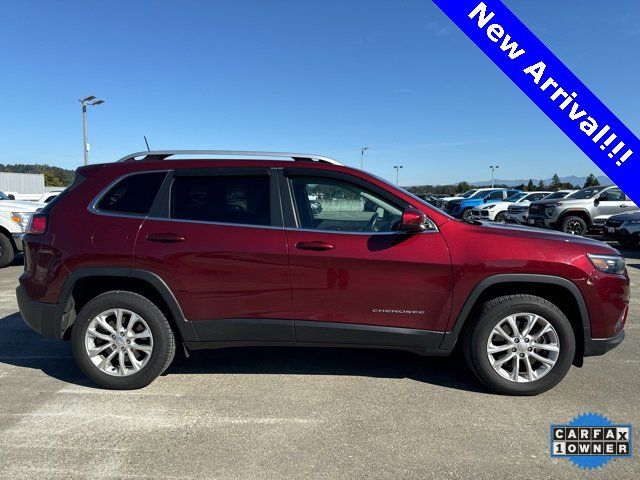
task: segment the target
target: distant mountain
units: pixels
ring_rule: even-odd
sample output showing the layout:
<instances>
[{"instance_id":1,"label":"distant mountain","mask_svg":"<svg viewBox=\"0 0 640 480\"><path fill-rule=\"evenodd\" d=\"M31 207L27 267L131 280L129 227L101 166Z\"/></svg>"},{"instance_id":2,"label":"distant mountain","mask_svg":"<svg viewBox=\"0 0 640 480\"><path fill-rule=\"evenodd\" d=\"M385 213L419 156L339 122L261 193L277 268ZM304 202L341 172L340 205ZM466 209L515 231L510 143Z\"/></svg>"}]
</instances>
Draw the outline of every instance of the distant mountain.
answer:
<instances>
[{"instance_id":1,"label":"distant mountain","mask_svg":"<svg viewBox=\"0 0 640 480\"><path fill-rule=\"evenodd\" d=\"M570 183L573 185L578 185L583 186L586 180L587 176L579 176L571 175L573 176L560 177L561 183ZM527 185L530 179L526 179L511 180L495 179L494 181L496 185L501 185L514 186L523 184ZM613 183L607 176L598 176L597 179L600 185L612 185ZM476 186L491 185L491 180L487 180L483 181L473 182L469 185ZM553 178L542 179L545 185L549 185ZM536 186L539 183L540 179L532 178L533 182Z\"/></svg>"}]
</instances>

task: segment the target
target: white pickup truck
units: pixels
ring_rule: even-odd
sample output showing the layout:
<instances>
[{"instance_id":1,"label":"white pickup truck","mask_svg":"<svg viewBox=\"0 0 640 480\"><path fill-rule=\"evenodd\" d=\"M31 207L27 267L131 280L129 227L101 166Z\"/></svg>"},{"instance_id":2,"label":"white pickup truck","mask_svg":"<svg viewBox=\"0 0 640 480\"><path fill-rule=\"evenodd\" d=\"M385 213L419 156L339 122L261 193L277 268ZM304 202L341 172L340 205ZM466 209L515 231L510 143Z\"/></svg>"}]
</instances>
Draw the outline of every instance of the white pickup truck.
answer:
<instances>
[{"instance_id":1,"label":"white pickup truck","mask_svg":"<svg viewBox=\"0 0 640 480\"><path fill-rule=\"evenodd\" d=\"M0 268L11 264L16 254L22 251L22 235L26 229L33 213L39 209L45 206L45 204L26 201L11 200L4 193L0 192Z\"/></svg>"}]
</instances>

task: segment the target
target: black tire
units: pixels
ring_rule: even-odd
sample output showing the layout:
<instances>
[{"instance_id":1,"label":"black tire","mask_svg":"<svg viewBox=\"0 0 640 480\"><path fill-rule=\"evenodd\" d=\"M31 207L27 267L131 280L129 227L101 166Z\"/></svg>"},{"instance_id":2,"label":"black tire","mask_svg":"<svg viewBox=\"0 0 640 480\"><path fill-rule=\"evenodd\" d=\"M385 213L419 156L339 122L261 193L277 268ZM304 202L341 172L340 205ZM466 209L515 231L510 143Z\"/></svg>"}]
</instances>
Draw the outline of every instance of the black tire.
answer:
<instances>
[{"instance_id":1,"label":"black tire","mask_svg":"<svg viewBox=\"0 0 640 480\"><path fill-rule=\"evenodd\" d=\"M583 236L587 233L588 229L588 224L582 217L569 215L562 220L561 227L562 232L579 236Z\"/></svg>"},{"instance_id":2,"label":"black tire","mask_svg":"<svg viewBox=\"0 0 640 480\"><path fill-rule=\"evenodd\" d=\"M564 377L573 363L576 345L575 334L569 320L558 307L545 299L536 296L524 294L516 294L497 298L485 303L477 320L473 322L465 332L463 340L463 350L468 364L483 384L496 393L512 395L537 395L550 389L559 383ZM518 313L532 313L540 316L547 320L554 328L557 333L560 350L555 365L543 376L539 379L527 382L514 382L503 377L492 367L487 351L487 345L491 333L495 326L508 316Z\"/></svg>"},{"instance_id":3,"label":"black tire","mask_svg":"<svg viewBox=\"0 0 640 480\"><path fill-rule=\"evenodd\" d=\"M463 220L469 222L473 217L473 213L471 208L469 208L463 211L462 218Z\"/></svg>"},{"instance_id":4,"label":"black tire","mask_svg":"<svg viewBox=\"0 0 640 480\"><path fill-rule=\"evenodd\" d=\"M618 240L618 243L623 247L627 248L631 248L639 245L637 240Z\"/></svg>"},{"instance_id":5,"label":"black tire","mask_svg":"<svg viewBox=\"0 0 640 480\"><path fill-rule=\"evenodd\" d=\"M11 240L5 235L0 233L0 268L6 267L12 263L15 257L15 253L13 244Z\"/></svg>"},{"instance_id":6,"label":"black tire","mask_svg":"<svg viewBox=\"0 0 640 480\"><path fill-rule=\"evenodd\" d=\"M495 218L495 222L499 223L506 224L506 212L501 212L497 214Z\"/></svg>"},{"instance_id":7,"label":"black tire","mask_svg":"<svg viewBox=\"0 0 640 480\"><path fill-rule=\"evenodd\" d=\"M74 357L79 367L86 376L100 387L119 390L139 389L148 385L168 368L175 355L175 341L173 332L163 312L153 303L146 298L136 293L124 291L110 291L97 296L87 303L80 311L73 325L71 340ZM147 324L153 336L153 348L149 360L138 372L125 376L114 376L100 370L90 359L85 347L85 335L90 322L99 314L112 308L121 308L129 310L142 317Z\"/></svg>"}]
</instances>

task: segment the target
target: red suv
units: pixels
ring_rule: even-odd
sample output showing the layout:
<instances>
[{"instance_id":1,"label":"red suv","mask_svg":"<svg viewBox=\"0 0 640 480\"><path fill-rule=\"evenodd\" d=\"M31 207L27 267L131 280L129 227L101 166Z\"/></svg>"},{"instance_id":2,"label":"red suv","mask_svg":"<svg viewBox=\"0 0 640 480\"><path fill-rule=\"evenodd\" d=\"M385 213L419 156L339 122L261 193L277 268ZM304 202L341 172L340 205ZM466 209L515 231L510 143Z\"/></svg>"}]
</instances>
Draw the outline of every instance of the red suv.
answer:
<instances>
[{"instance_id":1,"label":"red suv","mask_svg":"<svg viewBox=\"0 0 640 480\"><path fill-rule=\"evenodd\" d=\"M622 342L629 303L629 279L620 253L601 242L549 231L459 221L384 180L321 156L290 153L203 151L154 151L130 155L115 163L79 167L74 184L33 217L25 240L25 266L16 295L24 321L43 336L71 340L75 359L84 373L99 386L117 389L143 388L170 366L178 342L186 350L254 345L340 346L403 349L423 355L449 355L459 344L476 376L493 391L521 395L537 394L558 384L572 364L582 366L583 357L602 354Z\"/></svg>"}]
</instances>

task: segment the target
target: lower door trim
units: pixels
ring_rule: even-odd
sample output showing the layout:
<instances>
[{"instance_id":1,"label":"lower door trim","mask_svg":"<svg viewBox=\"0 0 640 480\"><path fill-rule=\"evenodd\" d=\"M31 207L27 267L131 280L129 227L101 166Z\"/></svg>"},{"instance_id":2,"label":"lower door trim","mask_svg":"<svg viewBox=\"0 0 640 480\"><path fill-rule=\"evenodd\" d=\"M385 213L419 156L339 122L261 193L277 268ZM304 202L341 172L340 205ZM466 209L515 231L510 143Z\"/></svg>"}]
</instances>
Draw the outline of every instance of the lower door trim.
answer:
<instances>
[{"instance_id":1,"label":"lower door trim","mask_svg":"<svg viewBox=\"0 0 640 480\"><path fill-rule=\"evenodd\" d=\"M200 342L184 342L187 349L209 349L248 346L305 346L394 349L407 350L423 355L448 354L437 350L444 338L444 332L396 327L315 321L268 319L221 319L206 321L192 321Z\"/></svg>"}]
</instances>

